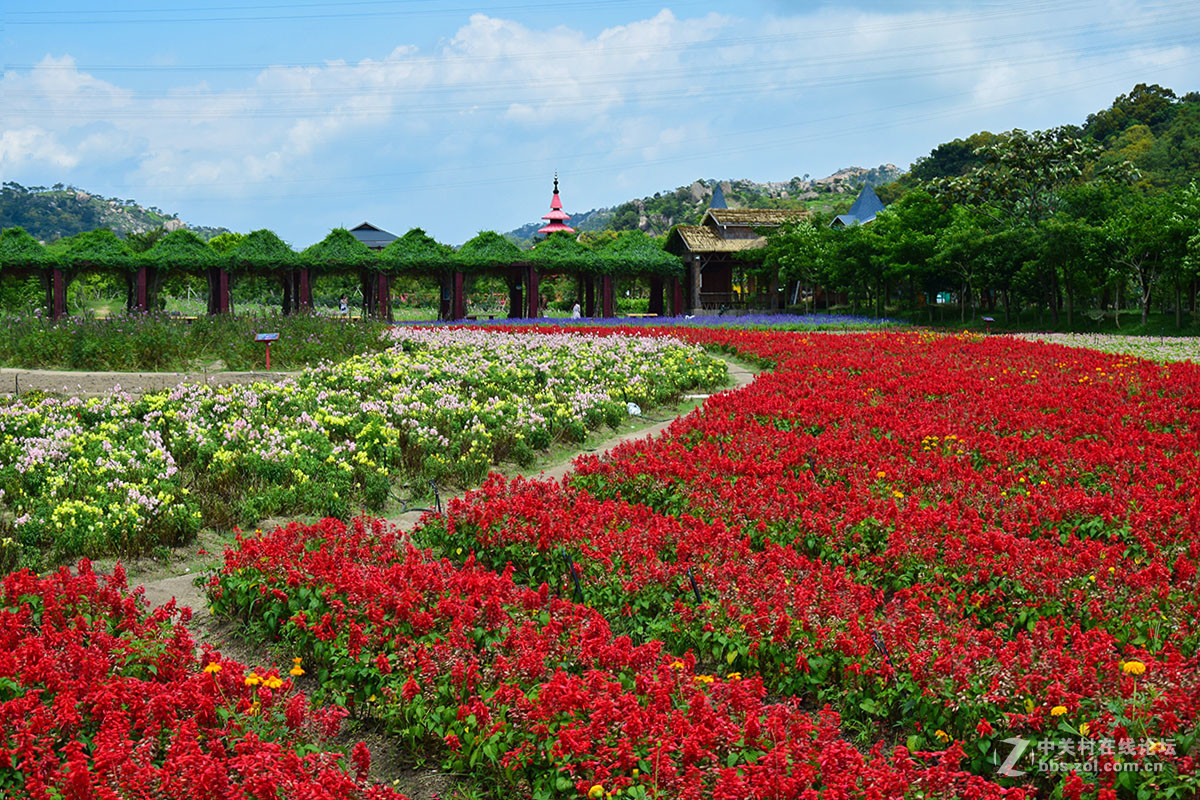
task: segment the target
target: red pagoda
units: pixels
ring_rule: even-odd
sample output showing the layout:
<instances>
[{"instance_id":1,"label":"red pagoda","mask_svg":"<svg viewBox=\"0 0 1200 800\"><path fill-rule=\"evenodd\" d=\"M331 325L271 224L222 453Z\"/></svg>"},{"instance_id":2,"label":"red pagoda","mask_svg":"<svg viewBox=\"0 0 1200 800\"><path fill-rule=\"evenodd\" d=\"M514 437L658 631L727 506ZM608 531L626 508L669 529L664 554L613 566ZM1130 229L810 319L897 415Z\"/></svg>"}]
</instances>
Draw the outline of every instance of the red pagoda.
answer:
<instances>
[{"instance_id":1,"label":"red pagoda","mask_svg":"<svg viewBox=\"0 0 1200 800\"><path fill-rule=\"evenodd\" d=\"M574 233L574 229L565 223L570 217L563 209L559 194L557 173L555 173L553 193L550 212L541 218L549 221L547 225L538 230L538 234L549 234L557 232Z\"/></svg>"}]
</instances>

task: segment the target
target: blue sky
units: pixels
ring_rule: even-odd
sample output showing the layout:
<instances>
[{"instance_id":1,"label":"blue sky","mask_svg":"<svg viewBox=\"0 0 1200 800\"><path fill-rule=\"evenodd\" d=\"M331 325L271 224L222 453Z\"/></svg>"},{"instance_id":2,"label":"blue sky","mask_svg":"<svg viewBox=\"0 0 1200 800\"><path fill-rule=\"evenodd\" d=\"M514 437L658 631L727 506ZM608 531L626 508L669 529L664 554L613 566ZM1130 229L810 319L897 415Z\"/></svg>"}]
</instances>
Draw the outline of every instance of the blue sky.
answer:
<instances>
[{"instance_id":1,"label":"blue sky","mask_svg":"<svg viewBox=\"0 0 1200 800\"><path fill-rule=\"evenodd\" d=\"M1159 83L1182 93L1200 89L1200 5L1195 0L951 2L681 2L658 4L612 0L474 3L421 0L181 0L169 9L141 0L104 3L4 0L1 32L4 67L0 85L0 177L29 185L65 183L177 212L188 222L245 231L270 227L297 247L319 240L331 227L369 221L399 234L416 225L454 245L483 229L508 230L546 213L553 171L559 170L565 209L580 212L689 183L697 178L780 180L890 162L904 167L942 142L980 130L1035 129L1082 120L1140 82Z\"/></svg>"}]
</instances>

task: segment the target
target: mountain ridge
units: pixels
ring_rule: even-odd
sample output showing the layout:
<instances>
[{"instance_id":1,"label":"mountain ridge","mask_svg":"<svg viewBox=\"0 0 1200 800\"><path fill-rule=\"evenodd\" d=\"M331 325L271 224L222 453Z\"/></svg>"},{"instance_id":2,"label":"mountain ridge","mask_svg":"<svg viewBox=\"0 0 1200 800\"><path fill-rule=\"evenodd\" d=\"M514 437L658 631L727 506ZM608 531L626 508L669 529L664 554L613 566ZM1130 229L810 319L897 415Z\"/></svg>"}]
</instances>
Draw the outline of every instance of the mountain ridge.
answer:
<instances>
[{"instance_id":1,"label":"mountain ridge","mask_svg":"<svg viewBox=\"0 0 1200 800\"><path fill-rule=\"evenodd\" d=\"M759 182L746 179L698 179L689 185L627 201L618 205L572 214L566 223L580 232L640 229L655 236L665 234L674 224L697 224L708 206L715 186L721 186L729 207L806 208L832 214L848 206L864 185L878 186L896 181L905 172L891 163L872 168L846 167L822 178L812 179L807 174L784 181ZM529 246L543 222L532 222L505 233L506 237L522 246Z\"/></svg>"}]
</instances>

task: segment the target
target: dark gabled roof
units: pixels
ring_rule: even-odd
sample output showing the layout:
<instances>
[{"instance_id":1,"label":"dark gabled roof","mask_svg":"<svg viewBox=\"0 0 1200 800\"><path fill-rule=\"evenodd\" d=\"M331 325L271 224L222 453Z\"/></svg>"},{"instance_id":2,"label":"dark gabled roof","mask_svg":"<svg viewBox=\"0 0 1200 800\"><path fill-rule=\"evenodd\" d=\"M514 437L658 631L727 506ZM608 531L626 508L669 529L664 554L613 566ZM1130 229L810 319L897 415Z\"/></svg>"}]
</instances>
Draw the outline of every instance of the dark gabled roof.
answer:
<instances>
[{"instance_id":1,"label":"dark gabled roof","mask_svg":"<svg viewBox=\"0 0 1200 800\"><path fill-rule=\"evenodd\" d=\"M384 248L399 237L367 222L363 222L349 231L353 236L368 247L374 249Z\"/></svg>"},{"instance_id":2,"label":"dark gabled roof","mask_svg":"<svg viewBox=\"0 0 1200 800\"><path fill-rule=\"evenodd\" d=\"M832 225L840 224L844 226L855 224L865 224L873 221L877 214L886 208L870 185L866 185L862 190L849 211L845 214L836 216Z\"/></svg>"},{"instance_id":3,"label":"dark gabled roof","mask_svg":"<svg viewBox=\"0 0 1200 800\"><path fill-rule=\"evenodd\" d=\"M717 183L714 189L710 204L710 208L717 209L726 209L728 206L720 183Z\"/></svg>"}]
</instances>

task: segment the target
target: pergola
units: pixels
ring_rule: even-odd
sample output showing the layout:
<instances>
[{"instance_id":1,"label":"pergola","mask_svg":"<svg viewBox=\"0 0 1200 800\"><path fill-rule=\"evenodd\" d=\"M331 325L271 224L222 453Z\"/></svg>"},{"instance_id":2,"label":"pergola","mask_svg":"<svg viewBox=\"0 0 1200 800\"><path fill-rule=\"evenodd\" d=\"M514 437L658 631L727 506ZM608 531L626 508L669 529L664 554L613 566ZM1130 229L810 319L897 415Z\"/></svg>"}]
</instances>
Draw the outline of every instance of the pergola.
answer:
<instances>
[{"instance_id":1,"label":"pergola","mask_svg":"<svg viewBox=\"0 0 1200 800\"><path fill-rule=\"evenodd\" d=\"M397 275L435 276L441 288L440 317L452 321L466 315L465 278L468 274L501 275L509 285L510 317L536 316L541 312L539 288L543 276L571 275L580 282L587 316L615 316L614 280L619 277L647 278L651 288L651 314L665 312L664 288L670 284L673 314L683 313L682 262L641 231L628 231L590 248L570 233L552 233L527 252L496 232L482 232L456 250L433 239L420 229L413 229L380 250L371 250L346 229L334 229L322 240L298 253L269 230L257 230L242 237L232 246L214 247L189 230L177 230L166 235L145 253L135 253L116 234L106 230L86 232L43 246L19 228L0 231L0 269L3 275L40 275L46 280L48 305L56 318L66 313L66 288L80 273L111 272L124 276L128 287L127 307L131 310L153 309L162 280L174 273L206 276L209 288L208 314L229 313L231 279L236 276L276 277L283 284L283 313L312 309L312 280L318 274L355 274L361 281L364 315L391 320L390 280Z\"/></svg>"}]
</instances>

